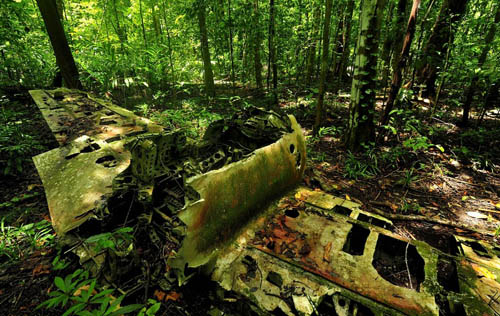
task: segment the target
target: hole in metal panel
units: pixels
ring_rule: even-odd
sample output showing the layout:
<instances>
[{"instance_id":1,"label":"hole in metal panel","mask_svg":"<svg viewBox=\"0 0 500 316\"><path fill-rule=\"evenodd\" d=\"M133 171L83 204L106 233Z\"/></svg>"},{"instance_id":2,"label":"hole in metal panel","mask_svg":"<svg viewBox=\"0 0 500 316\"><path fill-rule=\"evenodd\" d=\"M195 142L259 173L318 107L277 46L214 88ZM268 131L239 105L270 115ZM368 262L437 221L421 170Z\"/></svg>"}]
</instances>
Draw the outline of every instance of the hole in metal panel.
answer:
<instances>
[{"instance_id":1,"label":"hole in metal panel","mask_svg":"<svg viewBox=\"0 0 500 316\"><path fill-rule=\"evenodd\" d=\"M425 280L425 273L424 269L425 263L415 246L394 238L380 234L377 243L372 261L372 265L377 271L382 278L395 285L412 289L419 291L421 283Z\"/></svg>"},{"instance_id":2,"label":"hole in metal panel","mask_svg":"<svg viewBox=\"0 0 500 316\"><path fill-rule=\"evenodd\" d=\"M79 155L81 153L76 152L78 153L75 153L65 156L65 159L68 160L69 160Z\"/></svg>"},{"instance_id":3,"label":"hole in metal panel","mask_svg":"<svg viewBox=\"0 0 500 316\"><path fill-rule=\"evenodd\" d=\"M294 209L288 209L286 210L285 211L285 215L292 218L296 218L300 215L299 214L298 210Z\"/></svg>"},{"instance_id":4,"label":"hole in metal panel","mask_svg":"<svg viewBox=\"0 0 500 316\"><path fill-rule=\"evenodd\" d=\"M91 143L91 144L83 148L80 152L83 153L87 153L95 151L100 149L101 147L96 143Z\"/></svg>"},{"instance_id":5,"label":"hole in metal panel","mask_svg":"<svg viewBox=\"0 0 500 316\"><path fill-rule=\"evenodd\" d=\"M111 168L116 166L117 165L117 161L115 157L111 155L107 155L97 159L95 163L100 164L107 168Z\"/></svg>"},{"instance_id":6,"label":"hole in metal panel","mask_svg":"<svg viewBox=\"0 0 500 316\"><path fill-rule=\"evenodd\" d=\"M361 226L362 225L354 224L348 234L342 250L343 251L352 255L357 256L363 255L364 250L367 239L370 233L370 230Z\"/></svg>"},{"instance_id":7,"label":"hole in metal panel","mask_svg":"<svg viewBox=\"0 0 500 316\"><path fill-rule=\"evenodd\" d=\"M359 220L382 228L386 228L390 226L390 224L382 220L378 219L374 217L363 214L359 214L357 218Z\"/></svg>"},{"instance_id":8,"label":"hole in metal panel","mask_svg":"<svg viewBox=\"0 0 500 316\"><path fill-rule=\"evenodd\" d=\"M266 281L267 281L276 286L279 288L281 288L283 283L283 279L281 275L280 274L273 271L270 271L267 276Z\"/></svg>"},{"instance_id":9,"label":"hole in metal panel","mask_svg":"<svg viewBox=\"0 0 500 316\"><path fill-rule=\"evenodd\" d=\"M348 208L338 205L336 205L332 210L337 213L349 217L352 212L352 210Z\"/></svg>"},{"instance_id":10,"label":"hole in metal panel","mask_svg":"<svg viewBox=\"0 0 500 316\"><path fill-rule=\"evenodd\" d=\"M492 258L492 257L488 252L481 244L477 242L468 241L463 243L466 244L464 245L471 247L474 252L475 253L479 256L487 258Z\"/></svg>"},{"instance_id":11,"label":"hole in metal panel","mask_svg":"<svg viewBox=\"0 0 500 316\"><path fill-rule=\"evenodd\" d=\"M440 285L447 291L452 291L458 293L460 289L458 281L458 275L457 271L456 262L443 256L438 256L437 273L437 280Z\"/></svg>"}]
</instances>

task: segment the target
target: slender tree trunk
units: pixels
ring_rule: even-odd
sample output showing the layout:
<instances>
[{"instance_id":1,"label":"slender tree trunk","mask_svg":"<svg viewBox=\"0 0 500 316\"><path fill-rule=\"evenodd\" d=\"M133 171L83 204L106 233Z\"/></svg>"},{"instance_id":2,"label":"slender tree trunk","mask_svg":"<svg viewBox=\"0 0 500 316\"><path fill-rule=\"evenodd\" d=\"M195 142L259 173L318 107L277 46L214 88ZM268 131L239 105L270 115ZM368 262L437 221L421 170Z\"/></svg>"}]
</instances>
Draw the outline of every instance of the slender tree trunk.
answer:
<instances>
[{"instance_id":1,"label":"slender tree trunk","mask_svg":"<svg viewBox=\"0 0 500 316\"><path fill-rule=\"evenodd\" d=\"M128 41L127 34L124 28L120 25L120 21L116 4L116 0L113 0L113 5L114 15L116 23L115 31L120 41L121 50L123 54L127 54L127 51L124 44Z\"/></svg>"},{"instance_id":2,"label":"slender tree trunk","mask_svg":"<svg viewBox=\"0 0 500 316\"><path fill-rule=\"evenodd\" d=\"M491 45L495 36L496 28L496 24L500 23L500 4L498 4L495 16L494 23L490 27L485 39L485 45L479 57L478 62L477 69L482 69L487 57L489 52L491 48ZM468 125L469 115L470 110L472 101L474 96L474 92L476 91L479 78L477 73L472 77L471 82L466 94L466 99L463 105L463 112L461 124L464 128Z\"/></svg>"},{"instance_id":3,"label":"slender tree trunk","mask_svg":"<svg viewBox=\"0 0 500 316\"><path fill-rule=\"evenodd\" d=\"M231 17L231 0L228 0L228 12L229 32L229 41L230 49L231 69L231 78L233 90L234 93L235 85L235 77L234 62L234 58L233 37L233 27Z\"/></svg>"},{"instance_id":4,"label":"slender tree trunk","mask_svg":"<svg viewBox=\"0 0 500 316\"><path fill-rule=\"evenodd\" d=\"M387 124L391 112L401 87L402 79L402 71L406 65L409 55L411 44L414 36L416 25L416 21L418 10L421 0L413 0L413 4L408 23L406 33L402 47L402 49L397 58L398 62L394 67L391 88L388 99L382 119L382 124Z\"/></svg>"},{"instance_id":5,"label":"slender tree trunk","mask_svg":"<svg viewBox=\"0 0 500 316\"><path fill-rule=\"evenodd\" d=\"M437 77L438 70L442 65L444 57L446 54L446 45L449 41L450 35L453 39L454 26L462 17L465 12L467 4L467 0L443 0L440 10L429 39L424 49L421 64L417 72L418 81L425 83L426 89L424 95L425 96L435 97L435 84Z\"/></svg>"},{"instance_id":6,"label":"slender tree trunk","mask_svg":"<svg viewBox=\"0 0 500 316\"><path fill-rule=\"evenodd\" d=\"M277 74L276 53L276 49L274 39L275 41L275 9L274 0L270 0L270 10L269 33L269 65L272 69L268 69L268 87L269 85L270 72L272 71L272 86L273 102L276 106L278 104L277 87Z\"/></svg>"},{"instance_id":7,"label":"slender tree trunk","mask_svg":"<svg viewBox=\"0 0 500 316\"><path fill-rule=\"evenodd\" d=\"M59 15L56 4L54 0L36 0L46 27L55 55L57 64L60 70L66 84L70 88L81 89L82 87L79 77L78 70L69 46L67 40Z\"/></svg>"},{"instance_id":8,"label":"slender tree trunk","mask_svg":"<svg viewBox=\"0 0 500 316\"><path fill-rule=\"evenodd\" d=\"M139 0L139 8L141 21L142 31L143 38L145 47L147 48L148 45L146 36L146 32L144 22L143 15L142 4L142 0Z\"/></svg>"},{"instance_id":9,"label":"slender tree trunk","mask_svg":"<svg viewBox=\"0 0 500 316\"><path fill-rule=\"evenodd\" d=\"M436 1L437 0L429 0L431 1L428 6L425 14L421 20L422 21L420 25L420 34L417 43L416 51L420 54L422 53L421 49L422 45L422 41L424 37L424 34L426 34L428 27L427 17L428 17ZM413 67L411 79L411 85L412 87L415 81L415 76L417 71L417 67ZM413 55L411 55L409 62L409 64L412 64L412 59ZM420 60L420 56L416 57L415 56L416 60Z\"/></svg>"},{"instance_id":10,"label":"slender tree trunk","mask_svg":"<svg viewBox=\"0 0 500 316\"><path fill-rule=\"evenodd\" d=\"M384 87L387 81L390 71L390 67L389 67L391 55L393 51L392 48L393 48L395 27L393 20L393 16L395 4L394 0L390 2L387 14L387 19L385 20L386 26L386 35L383 41L381 52L381 56L378 63L382 63L381 70L382 68L382 79L380 83L380 87ZM400 29L396 31L402 31Z\"/></svg>"},{"instance_id":11,"label":"slender tree trunk","mask_svg":"<svg viewBox=\"0 0 500 316\"><path fill-rule=\"evenodd\" d=\"M394 24L388 37L391 39L389 44L388 51L383 54L386 54L384 62L385 64L385 68L382 83L385 88L387 81L387 77L392 67L393 73L399 62L400 54L403 44L403 38L404 34L402 31L404 28L405 22L407 19L406 11L408 4L408 0L399 0L397 7L396 15L396 19Z\"/></svg>"},{"instance_id":12,"label":"slender tree trunk","mask_svg":"<svg viewBox=\"0 0 500 316\"><path fill-rule=\"evenodd\" d=\"M211 97L215 97L215 87L210 57L207 34L205 13L205 5L200 1L198 9L198 19L200 32L201 50L204 68L204 79L206 94Z\"/></svg>"},{"instance_id":13,"label":"slender tree trunk","mask_svg":"<svg viewBox=\"0 0 500 316\"><path fill-rule=\"evenodd\" d=\"M343 50L339 67L340 70L338 76L338 80L342 81L347 79L347 66L349 58L350 52L350 40L352 25L352 17L354 9L354 0L348 0L347 8L345 17L345 21L343 41Z\"/></svg>"},{"instance_id":14,"label":"slender tree trunk","mask_svg":"<svg viewBox=\"0 0 500 316\"><path fill-rule=\"evenodd\" d=\"M254 46L253 44L254 52L254 65L256 85L258 89L262 89L263 85L262 80L262 66L260 54L261 42L261 36L259 18L259 0L254 0L254 24L253 22L254 28Z\"/></svg>"},{"instance_id":15,"label":"slender tree trunk","mask_svg":"<svg viewBox=\"0 0 500 316\"><path fill-rule=\"evenodd\" d=\"M165 24L165 28L167 36L167 43L169 50L169 59L172 76L172 81L175 82L176 80L174 65L173 60L173 52L171 42L171 38L169 29L168 25L167 21L168 22L166 15L166 10L164 6L163 5L162 11L163 19Z\"/></svg>"},{"instance_id":16,"label":"slender tree trunk","mask_svg":"<svg viewBox=\"0 0 500 316\"><path fill-rule=\"evenodd\" d=\"M479 127L483 120L486 113L488 109L493 108L495 105L500 103L500 79L497 79L495 82L491 83L485 98L482 111L478 121L477 126Z\"/></svg>"},{"instance_id":17,"label":"slender tree trunk","mask_svg":"<svg viewBox=\"0 0 500 316\"><path fill-rule=\"evenodd\" d=\"M309 44L307 58L306 74L306 78L307 84L311 84L312 78L313 76L316 57L316 51L318 39L320 24L321 8L319 4L315 9L313 17L313 28L308 43Z\"/></svg>"},{"instance_id":18,"label":"slender tree trunk","mask_svg":"<svg viewBox=\"0 0 500 316\"><path fill-rule=\"evenodd\" d=\"M341 57L344 50L345 49L343 41L344 26L345 20L343 17L343 14L341 14L333 36L334 41L333 50L331 61L332 66L333 64L332 75L335 77L339 75L340 69L339 69L341 61ZM326 76L329 77L331 76Z\"/></svg>"},{"instance_id":19,"label":"slender tree trunk","mask_svg":"<svg viewBox=\"0 0 500 316\"><path fill-rule=\"evenodd\" d=\"M152 5L151 12L152 12L153 24L155 32L157 44L159 42L163 42L162 39L162 33L161 24L160 17L159 19L157 12L157 8L158 10L160 9L155 6L157 5L153 3Z\"/></svg>"},{"instance_id":20,"label":"slender tree trunk","mask_svg":"<svg viewBox=\"0 0 500 316\"><path fill-rule=\"evenodd\" d=\"M355 64L355 69L351 95L350 114L348 124L348 130L346 136L346 145L349 150L356 151L361 148L361 144L371 142L375 140L374 112L377 64L381 17L384 11L385 0L362 0L361 7L361 12Z\"/></svg>"},{"instance_id":21,"label":"slender tree trunk","mask_svg":"<svg viewBox=\"0 0 500 316\"><path fill-rule=\"evenodd\" d=\"M325 18L324 22L323 31L323 47L321 64L321 68L319 90L318 100L316 108L316 116L313 132L316 136L319 130L324 120L324 112L323 108L325 89L325 84L326 76L328 68L328 59L329 37L330 26L332 6L332 0L326 0Z\"/></svg>"}]
</instances>

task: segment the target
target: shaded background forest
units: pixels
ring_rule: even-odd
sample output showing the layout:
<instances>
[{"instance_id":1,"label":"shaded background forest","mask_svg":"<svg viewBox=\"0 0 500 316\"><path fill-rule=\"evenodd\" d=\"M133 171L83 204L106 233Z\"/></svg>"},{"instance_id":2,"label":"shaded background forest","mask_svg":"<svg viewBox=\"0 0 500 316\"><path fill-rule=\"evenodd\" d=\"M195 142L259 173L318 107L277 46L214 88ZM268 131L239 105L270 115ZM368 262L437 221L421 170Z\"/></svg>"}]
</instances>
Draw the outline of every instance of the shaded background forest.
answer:
<instances>
[{"instance_id":1,"label":"shaded background forest","mask_svg":"<svg viewBox=\"0 0 500 316\"><path fill-rule=\"evenodd\" d=\"M165 97L175 96L190 88L188 83L198 83L203 81L203 60L200 45L199 12L205 11L209 53L215 80L248 88L272 87L273 74L272 69L275 63L280 96L289 93L296 94L307 90L316 92L320 69L325 16L325 3L321 1L207 1L203 2L181 1L103 1L59 1L57 4L72 51L80 72L80 79L85 89L109 94L123 103L134 97L145 97L136 103L160 104ZM481 66L479 59L486 44L485 37L494 21L497 6L494 1L481 0L457 1L423 0L420 6L415 35L404 72L405 94L414 93L420 84L427 84L428 95L435 97L437 88L452 101L449 105L459 108L465 100L464 91L476 74L478 78L475 97L481 106L490 87L498 82L498 37L494 38L486 58ZM52 85L57 72L56 61L35 1L17 0L2 2L0 10L2 71L0 77L2 85L32 88ZM333 1L327 61L327 91L336 94L339 90L350 91L359 26L360 1L352 0ZM409 0L387 1L379 15L381 20L377 59L377 89L387 88L401 49L412 4ZM276 51L275 58L271 58L270 49ZM274 15L274 23L270 23L270 15Z\"/></svg>"}]
</instances>

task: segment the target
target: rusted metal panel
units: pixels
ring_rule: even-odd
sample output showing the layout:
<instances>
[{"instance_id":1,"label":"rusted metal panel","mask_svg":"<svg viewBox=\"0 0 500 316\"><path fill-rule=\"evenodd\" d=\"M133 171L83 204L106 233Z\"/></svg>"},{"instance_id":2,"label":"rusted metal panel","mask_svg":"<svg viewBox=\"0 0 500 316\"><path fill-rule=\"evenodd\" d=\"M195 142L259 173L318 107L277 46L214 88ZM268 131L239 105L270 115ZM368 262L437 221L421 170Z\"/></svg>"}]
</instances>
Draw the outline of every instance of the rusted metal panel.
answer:
<instances>
[{"instance_id":1,"label":"rusted metal panel","mask_svg":"<svg viewBox=\"0 0 500 316\"><path fill-rule=\"evenodd\" d=\"M381 234L408 244L412 241L404 240L390 231L356 219L361 214L368 214L359 209L356 204L324 193L302 188L289 194L287 198L297 197L311 205L322 205L310 211L285 212L275 205L266 219L259 219L252 228L241 236L238 242L246 243L247 247L235 247L222 255L217 263L213 278L225 286L254 297L262 296L261 300L257 299L261 307L270 311L279 306L286 312L292 312L290 306L284 306L282 302L267 296L268 291L280 293L279 289L267 282L265 274L278 270L283 280L296 296L309 296L311 306L304 307L305 302L298 303L306 314L311 314L325 295L331 296L336 293L342 296L363 301L375 311L385 311L389 305L390 314L423 315L438 315L438 310L433 294L423 285L431 281L432 275L426 275L424 280L415 281L413 289L393 284L383 278L372 264L378 241ZM350 254L345 242L355 224L368 230L368 235L359 253ZM247 256L253 258L264 275L261 283L257 274L255 278L258 282L246 282L245 273L247 264L242 261ZM429 251L423 251L423 258L427 271L434 270L438 258ZM333 207L345 204L353 211L347 216L336 213ZM431 249L428 245L419 244L417 249ZM299 295L294 293L303 287L306 294ZM321 213L321 208L330 211L326 216ZM229 285L228 277L235 282ZM310 274L317 276L312 279ZM301 302L296 297L294 301Z\"/></svg>"},{"instance_id":2,"label":"rusted metal panel","mask_svg":"<svg viewBox=\"0 0 500 316\"><path fill-rule=\"evenodd\" d=\"M106 195L112 192L113 179L130 165L130 153L124 148L125 138L130 135L136 135L151 131L161 131L162 127L154 124L148 120L139 117L127 110L111 105L105 101L90 97L84 92L62 88L54 90L30 90L31 94L36 103L61 147L33 157L34 162L44 186L49 209L55 230L59 234L63 234L85 222L90 217L95 215L95 211L104 205Z\"/></svg>"},{"instance_id":3,"label":"rusted metal panel","mask_svg":"<svg viewBox=\"0 0 500 316\"><path fill-rule=\"evenodd\" d=\"M113 140L125 137L128 135L134 135L144 132L159 132L163 130L162 126L157 125L146 119L138 116L130 111L114 105L108 101L93 97L82 91L61 88L54 90L31 90L30 93L59 144L64 145L82 136L87 136L97 140Z\"/></svg>"},{"instance_id":4,"label":"rusted metal panel","mask_svg":"<svg viewBox=\"0 0 500 316\"><path fill-rule=\"evenodd\" d=\"M261 212L269 202L278 197L298 183L302 176L305 166L305 142L301 130L294 117L290 116L293 132L285 135L277 142L257 150L248 158L219 169L192 178L187 181L188 185L200 194L200 199L195 201L189 201L179 216L187 226L187 234L177 258L180 262L175 265L182 266L186 263L191 267L196 267L207 263L216 249L220 248L228 241L234 238L235 234L250 220Z\"/></svg>"}]
</instances>

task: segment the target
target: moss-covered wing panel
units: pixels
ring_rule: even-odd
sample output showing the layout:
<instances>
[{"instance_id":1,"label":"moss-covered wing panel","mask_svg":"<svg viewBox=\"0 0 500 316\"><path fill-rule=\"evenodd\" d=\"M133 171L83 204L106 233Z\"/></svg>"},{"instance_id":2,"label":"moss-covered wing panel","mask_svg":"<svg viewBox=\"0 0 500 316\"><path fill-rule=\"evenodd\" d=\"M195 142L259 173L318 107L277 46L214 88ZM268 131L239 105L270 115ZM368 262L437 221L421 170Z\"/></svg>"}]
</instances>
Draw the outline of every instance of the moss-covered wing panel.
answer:
<instances>
[{"instance_id":1,"label":"moss-covered wing panel","mask_svg":"<svg viewBox=\"0 0 500 316\"><path fill-rule=\"evenodd\" d=\"M112 192L113 179L130 165L130 154L124 147L124 138L148 132L161 132L163 128L144 118L140 117L129 111L104 100L96 98L82 91L60 88L53 90L31 90L30 94L40 110L48 125L61 147L39 155L33 158L45 188L49 208L54 227L58 234L63 234L85 222L90 216L104 204L106 195Z\"/></svg>"},{"instance_id":2,"label":"moss-covered wing panel","mask_svg":"<svg viewBox=\"0 0 500 316\"><path fill-rule=\"evenodd\" d=\"M269 202L278 197L296 184L301 179L305 166L305 141L301 130L294 117L290 116L293 132L286 134L277 142L257 150L248 158L219 169L189 179L188 184L201 195L199 200L189 202L186 208L180 213L180 217L187 227L187 234L177 258L177 266L182 267L186 262L191 267L196 267L207 263L214 252L232 239L239 230L253 217L261 212Z\"/></svg>"},{"instance_id":3,"label":"moss-covered wing panel","mask_svg":"<svg viewBox=\"0 0 500 316\"><path fill-rule=\"evenodd\" d=\"M153 123L149 120L136 115L132 112L128 110L117 106L108 101L96 98L82 91L60 88L53 90L31 90L30 94L40 110L49 127L60 145L65 145L82 136L89 136L95 139L102 140L111 140L129 135L133 135L145 132L158 132L164 129L162 127Z\"/></svg>"},{"instance_id":4,"label":"moss-covered wing panel","mask_svg":"<svg viewBox=\"0 0 500 316\"><path fill-rule=\"evenodd\" d=\"M92 143L97 150L75 154L70 154L74 147L68 146L52 150L34 157L34 161L44 186L49 209L55 231L59 234L63 234L85 222L104 202L106 194L111 193L113 179L120 173L127 168L130 163L130 152L123 150L123 141L118 141L111 144L103 142Z\"/></svg>"}]
</instances>

